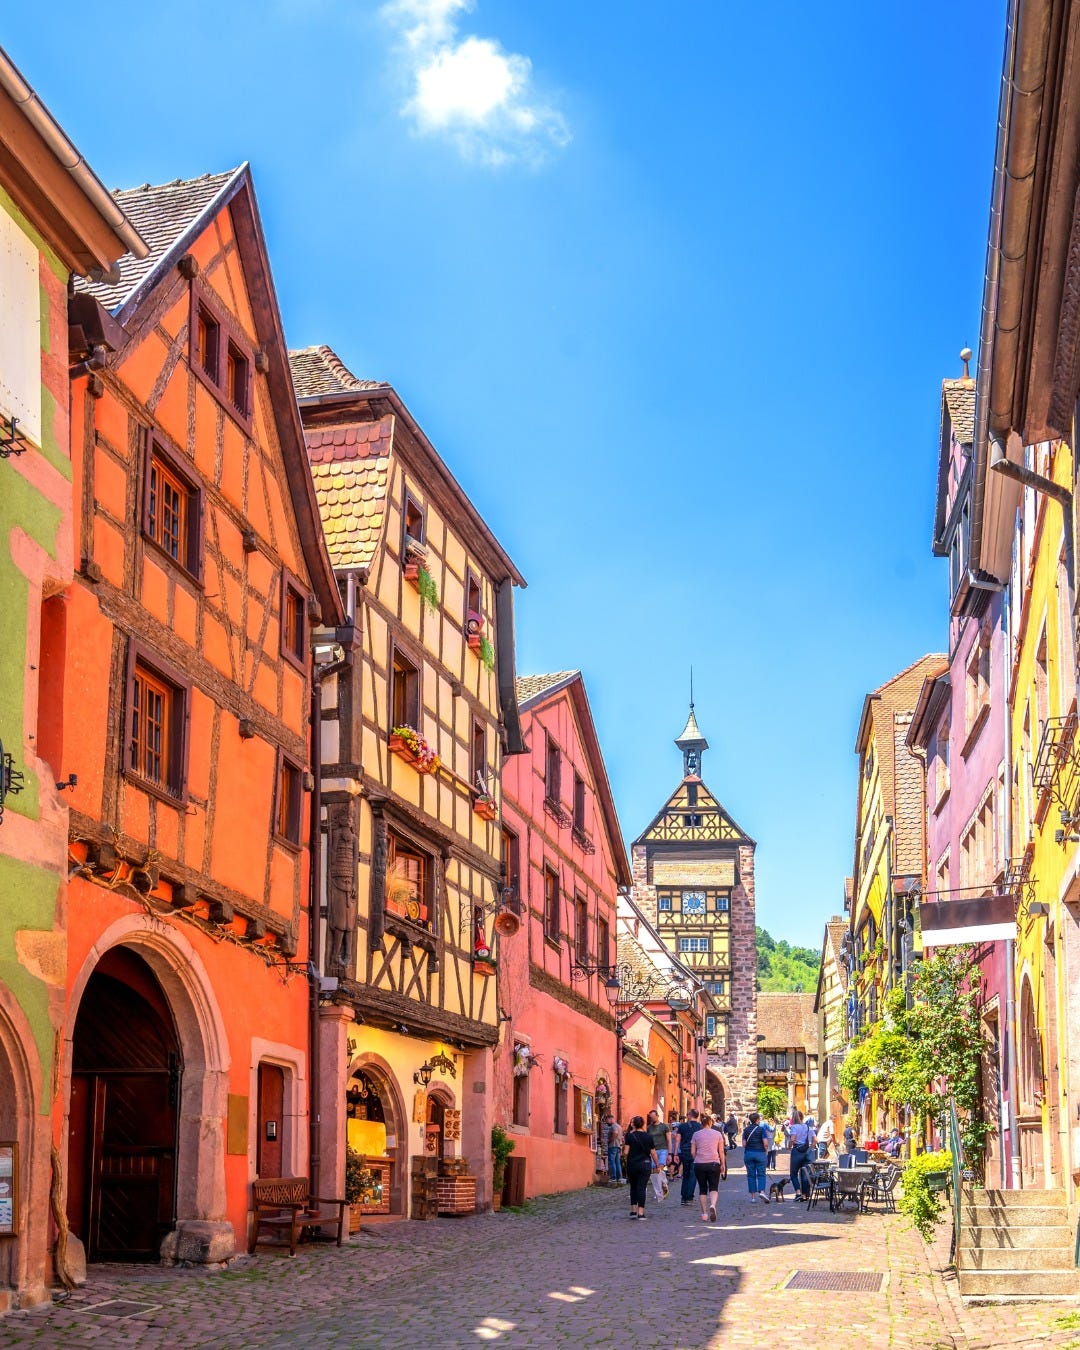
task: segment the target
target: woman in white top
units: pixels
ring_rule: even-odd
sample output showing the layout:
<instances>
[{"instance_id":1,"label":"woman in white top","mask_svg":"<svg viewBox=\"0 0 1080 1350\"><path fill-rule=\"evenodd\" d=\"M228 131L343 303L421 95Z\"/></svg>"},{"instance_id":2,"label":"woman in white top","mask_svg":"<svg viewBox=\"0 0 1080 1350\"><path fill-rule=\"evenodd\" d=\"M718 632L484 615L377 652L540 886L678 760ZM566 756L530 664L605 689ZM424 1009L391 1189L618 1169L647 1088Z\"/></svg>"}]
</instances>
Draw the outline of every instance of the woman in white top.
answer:
<instances>
[{"instance_id":1,"label":"woman in white top","mask_svg":"<svg viewBox=\"0 0 1080 1350\"><path fill-rule=\"evenodd\" d=\"M797 1110L793 1113L791 1133L790 1178L796 1194L796 1199L809 1200L809 1173L803 1171L815 1155L815 1143L816 1139L812 1118L804 1120L802 1114Z\"/></svg>"}]
</instances>

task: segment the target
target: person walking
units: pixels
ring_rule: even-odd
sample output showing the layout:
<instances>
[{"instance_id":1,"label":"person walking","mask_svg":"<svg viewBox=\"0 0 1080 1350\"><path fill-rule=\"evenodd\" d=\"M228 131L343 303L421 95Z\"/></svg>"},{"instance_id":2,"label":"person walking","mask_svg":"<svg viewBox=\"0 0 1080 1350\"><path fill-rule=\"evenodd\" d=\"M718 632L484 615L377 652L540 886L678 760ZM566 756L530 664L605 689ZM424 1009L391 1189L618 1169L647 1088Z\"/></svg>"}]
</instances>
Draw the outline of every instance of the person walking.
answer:
<instances>
[{"instance_id":1,"label":"person walking","mask_svg":"<svg viewBox=\"0 0 1080 1350\"><path fill-rule=\"evenodd\" d=\"M817 1151L819 1159L828 1159L830 1148L834 1143L835 1128L831 1117L827 1117L817 1132Z\"/></svg>"},{"instance_id":2,"label":"person walking","mask_svg":"<svg viewBox=\"0 0 1080 1350\"><path fill-rule=\"evenodd\" d=\"M692 1141L694 1136L701 1127L698 1110L691 1108L687 1113L687 1119L678 1126L678 1147L682 1177L681 1186L681 1205L692 1205L696 1182L693 1166L692 1149Z\"/></svg>"},{"instance_id":3,"label":"person walking","mask_svg":"<svg viewBox=\"0 0 1080 1350\"><path fill-rule=\"evenodd\" d=\"M793 1114L793 1121L791 1133L791 1150L789 1172L791 1182L797 1199L808 1201L810 1196L809 1173L803 1170L816 1155L815 1146L816 1139L812 1116L804 1120L800 1111L796 1110Z\"/></svg>"},{"instance_id":4,"label":"person walking","mask_svg":"<svg viewBox=\"0 0 1080 1350\"><path fill-rule=\"evenodd\" d=\"M719 1183L725 1170L726 1152L724 1134L713 1126L712 1118L707 1112L701 1115L701 1127L693 1136L691 1142L691 1153L701 1204L702 1222L715 1222Z\"/></svg>"},{"instance_id":5,"label":"person walking","mask_svg":"<svg viewBox=\"0 0 1080 1350\"><path fill-rule=\"evenodd\" d=\"M848 1123L843 1130L843 1140L845 1153L854 1153L857 1147L857 1141L855 1131L852 1125Z\"/></svg>"},{"instance_id":6,"label":"person walking","mask_svg":"<svg viewBox=\"0 0 1080 1350\"><path fill-rule=\"evenodd\" d=\"M654 1196L658 1202L666 1198L668 1191L666 1168L669 1152L670 1126L661 1120L659 1111L655 1108L648 1113L646 1128L652 1138L658 1162L657 1167L651 1177Z\"/></svg>"},{"instance_id":7,"label":"person walking","mask_svg":"<svg viewBox=\"0 0 1080 1350\"><path fill-rule=\"evenodd\" d=\"M644 1118L638 1115L631 1118L629 1130L625 1133L626 1170L630 1188L630 1219L645 1220L645 1202L649 1179L658 1164L652 1137L646 1129Z\"/></svg>"},{"instance_id":8,"label":"person walking","mask_svg":"<svg viewBox=\"0 0 1080 1350\"><path fill-rule=\"evenodd\" d=\"M726 1142L728 1148L735 1148L738 1135L738 1122L734 1112L735 1111L731 1111L723 1127L723 1129L727 1137Z\"/></svg>"},{"instance_id":9,"label":"person walking","mask_svg":"<svg viewBox=\"0 0 1080 1350\"><path fill-rule=\"evenodd\" d=\"M609 1112L605 1119L605 1131L604 1135L608 1164L609 1183L617 1185L623 1184L621 1161L624 1142L624 1136L622 1128L616 1120L613 1114Z\"/></svg>"},{"instance_id":10,"label":"person walking","mask_svg":"<svg viewBox=\"0 0 1080 1350\"><path fill-rule=\"evenodd\" d=\"M748 1122L743 1132L743 1147L750 1203L756 1203L760 1195L760 1202L767 1204L766 1191L766 1170L768 1150L766 1138L759 1114L753 1111L748 1118Z\"/></svg>"}]
</instances>

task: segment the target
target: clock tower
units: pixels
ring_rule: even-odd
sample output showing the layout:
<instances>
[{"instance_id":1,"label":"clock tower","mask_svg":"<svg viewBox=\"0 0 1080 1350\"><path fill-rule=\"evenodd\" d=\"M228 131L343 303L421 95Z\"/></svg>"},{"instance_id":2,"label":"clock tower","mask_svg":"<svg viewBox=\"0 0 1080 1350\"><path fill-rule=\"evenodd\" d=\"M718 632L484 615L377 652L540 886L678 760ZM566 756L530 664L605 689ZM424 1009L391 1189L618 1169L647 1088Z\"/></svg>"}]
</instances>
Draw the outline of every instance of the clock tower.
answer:
<instances>
[{"instance_id":1,"label":"clock tower","mask_svg":"<svg viewBox=\"0 0 1080 1350\"><path fill-rule=\"evenodd\" d=\"M698 725L692 700L686 726L674 742L683 756L683 779L647 828L632 845L633 899L673 955L703 983L717 1007L703 1031L709 1040L707 1095L716 1111L743 1113L756 1108L757 1084L756 1009L756 949L754 863L755 842L737 824L702 780L702 758L709 745Z\"/></svg>"}]
</instances>

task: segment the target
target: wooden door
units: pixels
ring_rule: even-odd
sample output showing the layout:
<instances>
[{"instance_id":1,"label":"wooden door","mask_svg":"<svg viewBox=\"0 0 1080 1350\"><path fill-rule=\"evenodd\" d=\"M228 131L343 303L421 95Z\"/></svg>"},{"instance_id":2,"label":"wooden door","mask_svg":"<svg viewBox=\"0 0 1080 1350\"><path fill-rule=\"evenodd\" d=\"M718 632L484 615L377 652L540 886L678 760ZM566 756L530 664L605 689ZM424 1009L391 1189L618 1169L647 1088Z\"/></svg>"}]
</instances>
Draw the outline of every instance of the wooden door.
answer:
<instances>
[{"instance_id":1,"label":"wooden door","mask_svg":"<svg viewBox=\"0 0 1080 1350\"><path fill-rule=\"evenodd\" d=\"M284 1071L281 1067L270 1064L260 1064L258 1070L257 1131L257 1176L262 1177L282 1177L283 1143L284 1085Z\"/></svg>"},{"instance_id":2,"label":"wooden door","mask_svg":"<svg viewBox=\"0 0 1080 1350\"><path fill-rule=\"evenodd\" d=\"M445 1106L441 1098L432 1094L428 1099L428 1127L427 1131L428 1141L433 1135L437 1143L433 1151L430 1147L430 1141L427 1152L433 1152L442 1160L444 1153L444 1136Z\"/></svg>"},{"instance_id":3,"label":"wooden door","mask_svg":"<svg viewBox=\"0 0 1080 1350\"><path fill-rule=\"evenodd\" d=\"M76 1020L73 1039L72 1108L68 1145L70 1161L68 1218L73 1230L85 1240L89 1260L157 1261L162 1239L174 1224L181 1065L178 1042L167 1001L151 970L133 953L118 949L107 954L87 984Z\"/></svg>"}]
</instances>

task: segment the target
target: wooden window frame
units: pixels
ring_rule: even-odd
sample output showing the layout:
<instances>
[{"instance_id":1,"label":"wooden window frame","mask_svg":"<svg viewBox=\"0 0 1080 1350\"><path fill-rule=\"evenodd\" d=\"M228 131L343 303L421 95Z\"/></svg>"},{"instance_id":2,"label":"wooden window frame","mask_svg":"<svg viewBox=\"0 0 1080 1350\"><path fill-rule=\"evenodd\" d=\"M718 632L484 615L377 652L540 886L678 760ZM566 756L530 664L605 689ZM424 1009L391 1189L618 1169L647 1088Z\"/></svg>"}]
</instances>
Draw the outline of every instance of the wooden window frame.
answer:
<instances>
[{"instance_id":1,"label":"wooden window frame","mask_svg":"<svg viewBox=\"0 0 1080 1350\"><path fill-rule=\"evenodd\" d=\"M421 735L422 709L422 662L416 658L410 649L394 639L391 644L388 678L388 707L389 719L388 734L397 725L409 725ZM397 667L399 660L409 667L415 682L411 700L415 701L415 716L398 718L396 712Z\"/></svg>"},{"instance_id":2,"label":"wooden window frame","mask_svg":"<svg viewBox=\"0 0 1080 1350\"><path fill-rule=\"evenodd\" d=\"M526 1073L522 1075L514 1075L512 1081L511 1123L514 1127L525 1130L529 1129L530 1107L530 1074Z\"/></svg>"},{"instance_id":3,"label":"wooden window frame","mask_svg":"<svg viewBox=\"0 0 1080 1350\"><path fill-rule=\"evenodd\" d=\"M398 847L408 855L418 857L423 863L422 882L417 900L427 912L417 919L389 907L388 896L384 903L385 914L392 922L406 924L427 934L436 935L438 930L436 911L437 896L435 891L436 863L436 851L395 822L387 824L387 853L386 876L389 883L395 852Z\"/></svg>"},{"instance_id":4,"label":"wooden window frame","mask_svg":"<svg viewBox=\"0 0 1080 1350\"><path fill-rule=\"evenodd\" d=\"M574 769L573 827L580 837L586 834L586 786L583 776Z\"/></svg>"},{"instance_id":5,"label":"wooden window frame","mask_svg":"<svg viewBox=\"0 0 1080 1350\"><path fill-rule=\"evenodd\" d=\"M558 745L550 734L545 732L545 773L544 777L545 799L556 805L561 804L561 762L562 752Z\"/></svg>"},{"instance_id":6,"label":"wooden window frame","mask_svg":"<svg viewBox=\"0 0 1080 1350\"><path fill-rule=\"evenodd\" d=\"M241 419L250 420L251 412L251 376L252 364L251 357L236 342L231 336L225 339L225 370L223 386L226 398ZM234 372L239 372L241 377L239 390L234 385Z\"/></svg>"},{"instance_id":7,"label":"wooden window frame","mask_svg":"<svg viewBox=\"0 0 1080 1350\"><path fill-rule=\"evenodd\" d=\"M589 922L588 901L587 897L578 893L574 900L574 951L577 962L582 965L587 964L589 959Z\"/></svg>"},{"instance_id":8,"label":"wooden window frame","mask_svg":"<svg viewBox=\"0 0 1080 1350\"><path fill-rule=\"evenodd\" d=\"M199 586L203 586L203 564L204 490L201 478L189 461L172 447L155 431L148 428L145 432L142 495L141 532L143 537L168 564L179 569ZM176 481L186 497L185 527L186 559L175 558L162 540L156 538L151 528L152 477L155 461L168 476Z\"/></svg>"},{"instance_id":9,"label":"wooden window frame","mask_svg":"<svg viewBox=\"0 0 1080 1350\"><path fill-rule=\"evenodd\" d=\"M483 632L484 625L483 602L483 586L481 576L468 564L465 572L463 626L467 639L470 635L469 630L470 619L474 613L480 620L481 626L479 632ZM471 602L474 590L476 599L475 606Z\"/></svg>"},{"instance_id":10,"label":"wooden window frame","mask_svg":"<svg viewBox=\"0 0 1080 1350\"><path fill-rule=\"evenodd\" d=\"M191 695L192 684L150 648L132 638L128 644L125 680L122 768L124 777L142 789L173 805L180 805L186 801ZM164 782L150 778L131 764L131 720L134 712L136 678L140 670L166 688L171 696L168 721L167 775Z\"/></svg>"},{"instance_id":11,"label":"wooden window frame","mask_svg":"<svg viewBox=\"0 0 1080 1350\"><path fill-rule=\"evenodd\" d=\"M403 490L402 508L400 557L404 560L406 554L407 542L411 540L423 547L427 548L426 527L426 509L414 492L407 486ZM408 528L408 523L410 508L419 516L421 530L419 535L411 534Z\"/></svg>"},{"instance_id":12,"label":"wooden window frame","mask_svg":"<svg viewBox=\"0 0 1080 1350\"><path fill-rule=\"evenodd\" d=\"M568 1081L554 1081L553 1135L558 1138L564 1138L570 1134L570 1111L569 1107L570 1095Z\"/></svg>"},{"instance_id":13,"label":"wooden window frame","mask_svg":"<svg viewBox=\"0 0 1080 1350\"><path fill-rule=\"evenodd\" d=\"M491 791L488 785L487 762L487 750L488 746L487 729L482 719L474 715L471 721L469 753L469 772L471 789L475 792L479 790L479 782L483 780L486 790Z\"/></svg>"},{"instance_id":14,"label":"wooden window frame","mask_svg":"<svg viewBox=\"0 0 1080 1350\"><path fill-rule=\"evenodd\" d=\"M281 655L293 666L306 674L308 670L308 648L309 624L307 612L308 592L299 579L290 570L283 566L281 572L279 598L279 646ZM288 621L290 599L298 601L301 617L301 651L294 650L288 638Z\"/></svg>"},{"instance_id":15,"label":"wooden window frame","mask_svg":"<svg viewBox=\"0 0 1080 1350\"><path fill-rule=\"evenodd\" d=\"M503 824L500 834L503 868L503 888L510 893L504 897L510 908L516 913L521 914L523 907L523 897L521 893L520 860L520 838L517 832Z\"/></svg>"},{"instance_id":16,"label":"wooden window frame","mask_svg":"<svg viewBox=\"0 0 1080 1350\"><path fill-rule=\"evenodd\" d=\"M545 939L557 945L561 935L561 884L558 870L545 863L544 870L544 894L543 928ZM549 883L554 885L553 898L549 891Z\"/></svg>"},{"instance_id":17,"label":"wooden window frame","mask_svg":"<svg viewBox=\"0 0 1080 1350\"><path fill-rule=\"evenodd\" d=\"M232 418L250 435L252 428L253 386L255 365L253 348L235 320L208 286L196 279L190 286L190 303L188 357L190 369ZM201 309L217 327L216 369L211 371L197 358L195 340ZM228 357L230 344L246 365L246 384L242 407L231 397L228 385Z\"/></svg>"},{"instance_id":18,"label":"wooden window frame","mask_svg":"<svg viewBox=\"0 0 1080 1350\"><path fill-rule=\"evenodd\" d=\"M611 926L609 921L604 915L598 915L597 924L597 962L598 974L605 976L611 972L613 968L611 960Z\"/></svg>"},{"instance_id":19,"label":"wooden window frame","mask_svg":"<svg viewBox=\"0 0 1080 1350\"><path fill-rule=\"evenodd\" d=\"M275 842L293 851L300 851L303 841L303 766L278 747L275 768L275 782L272 813L271 832ZM292 806L295 812L295 836L288 830L289 821L284 832L280 827L281 821L282 791L286 770L295 776L295 787L292 792Z\"/></svg>"}]
</instances>

